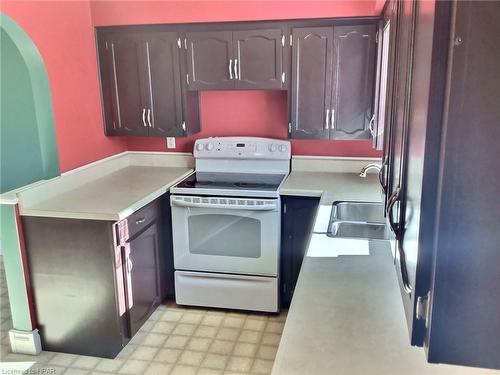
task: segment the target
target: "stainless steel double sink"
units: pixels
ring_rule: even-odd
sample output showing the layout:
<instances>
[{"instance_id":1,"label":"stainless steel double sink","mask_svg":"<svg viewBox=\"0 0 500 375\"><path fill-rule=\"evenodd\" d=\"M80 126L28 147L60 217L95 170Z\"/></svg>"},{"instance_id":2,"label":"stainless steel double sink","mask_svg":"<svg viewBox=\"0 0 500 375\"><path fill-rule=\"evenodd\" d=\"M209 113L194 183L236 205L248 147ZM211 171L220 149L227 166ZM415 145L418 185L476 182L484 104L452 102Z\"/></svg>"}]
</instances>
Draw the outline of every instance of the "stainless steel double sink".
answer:
<instances>
[{"instance_id":1,"label":"stainless steel double sink","mask_svg":"<svg viewBox=\"0 0 500 375\"><path fill-rule=\"evenodd\" d=\"M388 238L387 235L386 221L384 215L384 206L380 203L366 202L340 201L333 204L327 233L328 237L343 238L372 239L384 240Z\"/></svg>"}]
</instances>

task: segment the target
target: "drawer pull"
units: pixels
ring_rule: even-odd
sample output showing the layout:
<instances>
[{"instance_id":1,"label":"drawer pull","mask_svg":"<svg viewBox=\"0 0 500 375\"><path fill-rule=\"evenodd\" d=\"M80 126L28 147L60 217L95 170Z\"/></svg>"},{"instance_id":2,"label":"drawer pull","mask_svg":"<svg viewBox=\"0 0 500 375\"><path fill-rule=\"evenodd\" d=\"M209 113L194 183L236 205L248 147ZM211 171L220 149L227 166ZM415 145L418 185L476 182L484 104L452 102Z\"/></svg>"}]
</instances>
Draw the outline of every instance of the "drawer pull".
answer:
<instances>
[{"instance_id":1,"label":"drawer pull","mask_svg":"<svg viewBox=\"0 0 500 375\"><path fill-rule=\"evenodd\" d=\"M141 219L137 219L135 223L138 225L144 223L146 220L146 218L139 218Z\"/></svg>"}]
</instances>

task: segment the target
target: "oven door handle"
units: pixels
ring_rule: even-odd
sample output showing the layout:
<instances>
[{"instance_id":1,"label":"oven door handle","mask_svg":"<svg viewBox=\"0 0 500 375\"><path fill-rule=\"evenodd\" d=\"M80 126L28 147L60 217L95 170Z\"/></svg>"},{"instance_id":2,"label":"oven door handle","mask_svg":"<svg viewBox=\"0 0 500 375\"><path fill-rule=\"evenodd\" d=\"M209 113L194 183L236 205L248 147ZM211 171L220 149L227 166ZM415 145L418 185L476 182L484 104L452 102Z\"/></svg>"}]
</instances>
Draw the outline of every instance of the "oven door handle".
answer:
<instances>
[{"instance_id":1,"label":"oven door handle","mask_svg":"<svg viewBox=\"0 0 500 375\"><path fill-rule=\"evenodd\" d=\"M188 202L174 199L171 201L171 205L174 206L190 208L208 208L231 209L239 210L258 211L271 211L279 209L275 203L270 204L258 205L238 205L224 204L202 203Z\"/></svg>"}]
</instances>

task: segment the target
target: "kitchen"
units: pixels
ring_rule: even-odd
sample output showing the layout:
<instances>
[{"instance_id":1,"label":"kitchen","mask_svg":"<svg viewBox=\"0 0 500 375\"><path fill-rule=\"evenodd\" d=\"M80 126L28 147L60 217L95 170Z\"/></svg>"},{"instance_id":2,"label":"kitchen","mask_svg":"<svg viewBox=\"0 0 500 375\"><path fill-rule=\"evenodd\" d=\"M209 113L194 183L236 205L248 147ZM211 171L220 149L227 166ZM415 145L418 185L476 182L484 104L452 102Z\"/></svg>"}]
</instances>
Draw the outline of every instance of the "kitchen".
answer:
<instances>
[{"instance_id":1,"label":"kitchen","mask_svg":"<svg viewBox=\"0 0 500 375\"><path fill-rule=\"evenodd\" d=\"M271 373L276 374L385 373L496 373L500 347L498 241L498 213L493 200L500 191L497 174L498 106L498 40L498 24L492 20L500 11L498 2L367 1L311 2L149 2L89 1L60 3L2 2L2 265L3 269L1 365L11 369L51 369L57 373Z\"/></svg>"}]
</instances>

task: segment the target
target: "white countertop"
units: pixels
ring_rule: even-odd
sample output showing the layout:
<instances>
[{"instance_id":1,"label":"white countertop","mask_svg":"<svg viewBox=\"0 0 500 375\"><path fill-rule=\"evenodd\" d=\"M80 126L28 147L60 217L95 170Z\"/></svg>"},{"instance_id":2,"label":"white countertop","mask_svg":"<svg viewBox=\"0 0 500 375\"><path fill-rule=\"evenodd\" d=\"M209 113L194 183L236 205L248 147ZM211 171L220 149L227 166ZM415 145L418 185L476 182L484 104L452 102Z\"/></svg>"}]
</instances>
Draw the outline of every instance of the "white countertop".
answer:
<instances>
[{"instance_id":1,"label":"white countertop","mask_svg":"<svg viewBox=\"0 0 500 375\"><path fill-rule=\"evenodd\" d=\"M125 218L135 211L167 192L169 188L194 171L189 165L190 161L186 156L186 161L180 160L178 156L150 154L143 154L120 155L111 159L88 166L44 183L20 193L19 197L20 213L25 216L36 216L117 221Z\"/></svg>"},{"instance_id":2,"label":"white countertop","mask_svg":"<svg viewBox=\"0 0 500 375\"><path fill-rule=\"evenodd\" d=\"M28 216L39 216L107 220L117 221L125 218L135 211L163 194L173 185L191 173L192 169L186 168L135 166L129 166L52 198L40 202L32 206L24 207L22 214Z\"/></svg>"},{"instance_id":3,"label":"white countertop","mask_svg":"<svg viewBox=\"0 0 500 375\"><path fill-rule=\"evenodd\" d=\"M304 172L292 172L280 193L286 195L322 196L316 220L313 233L300 273L273 368L272 375L324 375L337 374L342 375L461 374L498 374L494 371L456 366L430 364L426 361L424 349L410 346L406 321L389 243L381 241L349 240L330 238L325 235L331 208L331 203L338 200L379 201L381 196L377 175L369 175L365 180L352 173Z\"/></svg>"},{"instance_id":4,"label":"white countertop","mask_svg":"<svg viewBox=\"0 0 500 375\"><path fill-rule=\"evenodd\" d=\"M382 195L377 174L370 174L365 178L359 177L358 173L309 172L301 171L292 171L280 189L280 195L309 196L314 196L321 197L321 205L328 205L336 201L342 200L353 201L370 201L377 202L381 200Z\"/></svg>"}]
</instances>

